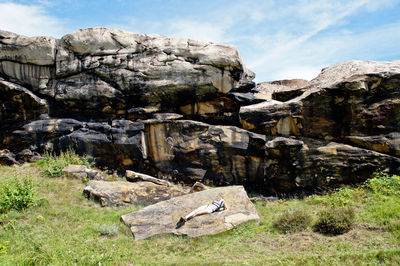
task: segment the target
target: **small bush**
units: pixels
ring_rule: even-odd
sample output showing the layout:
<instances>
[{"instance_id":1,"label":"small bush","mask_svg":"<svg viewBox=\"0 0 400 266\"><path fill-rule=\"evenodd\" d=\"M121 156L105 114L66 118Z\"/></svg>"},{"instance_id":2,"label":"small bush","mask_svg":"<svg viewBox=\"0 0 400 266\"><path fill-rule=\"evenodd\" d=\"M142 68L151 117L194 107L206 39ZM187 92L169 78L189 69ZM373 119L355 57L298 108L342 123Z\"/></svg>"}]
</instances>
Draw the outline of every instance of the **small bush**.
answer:
<instances>
[{"instance_id":1,"label":"small bush","mask_svg":"<svg viewBox=\"0 0 400 266\"><path fill-rule=\"evenodd\" d=\"M111 224L97 224L94 226L94 230L98 232L103 236L113 236L117 235L119 231L119 227L117 224L113 223Z\"/></svg>"},{"instance_id":2,"label":"small bush","mask_svg":"<svg viewBox=\"0 0 400 266\"><path fill-rule=\"evenodd\" d=\"M339 208L337 207L332 207L322 211L318 214L318 218L314 226L314 230L323 234L330 235L337 235L345 233L351 230L354 225L355 214L353 209L349 207L344 208L344 207Z\"/></svg>"},{"instance_id":3,"label":"small bush","mask_svg":"<svg viewBox=\"0 0 400 266\"><path fill-rule=\"evenodd\" d=\"M282 232L296 232L304 230L311 225L311 220L312 220L311 216L307 213L303 211L297 210L293 211L287 211L280 215L273 223L273 227L278 230Z\"/></svg>"},{"instance_id":4,"label":"small bush","mask_svg":"<svg viewBox=\"0 0 400 266\"><path fill-rule=\"evenodd\" d=\"M91 165L86 157L81 157L72 150L68 150L68 151L59 153L61 155L55 155L50 153L46 153L41 160L36 163L37 166L42 167L44 174L49 177L58 177L62 175L62 169L67 166L71 164L78 165L85 165L90 167Z\"/></svg>"},{"instance_id":5,"label":"small bush","mask_svg":"<svg viewBox=\"0 0 400 266\"><path fill-rule=\"evenodd\" d=\"M12 178L3 183L0 188L0 213L4 213L12 209L21 210L27 208L35 203L35 195L33 187L33 181L29 178Z\"/></svg>"},{"instance_id":6,"label":"small bush","mask_svg":"<svg viewBox=\"0 0 400 266\"><path fill-rule=\"evenodd\" d=\"M396 175L392 175L392 176L386 173L375 173L373 178L372 178L368 180L364 183L363 187L369 190L374 193L386 194L387 195L400 193L400 176Z\"/></svg>"}]
</instances>

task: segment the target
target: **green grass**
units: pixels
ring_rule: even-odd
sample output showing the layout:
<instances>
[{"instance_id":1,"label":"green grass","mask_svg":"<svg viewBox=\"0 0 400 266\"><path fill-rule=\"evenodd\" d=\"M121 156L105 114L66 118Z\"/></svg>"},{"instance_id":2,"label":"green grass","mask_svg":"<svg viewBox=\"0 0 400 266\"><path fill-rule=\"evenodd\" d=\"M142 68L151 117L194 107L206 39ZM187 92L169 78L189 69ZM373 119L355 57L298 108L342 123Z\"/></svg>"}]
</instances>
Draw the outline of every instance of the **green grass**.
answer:
<instances>
[{"instance_id":1,"label":"green grass","mask_svg":"<svg viewBox=\"0 0 400 266\"><path fill-rule=\"evenodd\" d=\"M32 181L29 177L24 177L22 178L14 176L5 180L0 180L0 214L5 213L13 209L17 210L21 210L29 207L35 204L36 202L35 194Z\"/></svg>"},{"instance_id":2,"label":"green grass","mask_svg":"<svg viewBox=\"0 0 400 266\"><path fill-rule=\"evenodd\" d=\"M53 154L49 153L45 153L42 159L36 162L35 164L40 167L43 174L49 177L58 177L62 176L62 169L68 165L72 164L75 165L85 165L90 167L91 165L87 158L78 156L73 150L67 150L66 152L62 152L58 155Z\"/></svg>"},{"instance_id":3,"label":"green grass","mask_svg":"<svg viewBox=\"0 0 400 266\"><path fill-rule=\"evenodd\" d=\"M30 265L35 264L69 265L73 264L84 265L101 265L161 264L266 265L305 265L338 265L349 264L353 265L400 264L400 216L399 177L379 177L363 187L354 189L342 189L323 196L314 196L303 199L280 200L273 202L257 202L256 207L262 218L258 221L249 222L229 231L217 235L193 238L170 235L155 236L149 239L135 242L129 229L120 222L120 216L138 209L136 206L113 208L102 208L98 204L84 198L82 191L85 185L79 180L60 178L49 178L43 175L36 166L23 166L21 167L0 167L0 182L14 176L24 177L28 176L32 181L36 196L42 203L20 210L11 210L0 217L0 265ZM356 219L354 228L347 233L336 236L326 236L313 231L309 228L297 233L282 233L273 227L273 223L280 214L292 210L299 210L310 214L315 221L319 212L333 206L354 207Z\"/></svg>"}]
</instances>

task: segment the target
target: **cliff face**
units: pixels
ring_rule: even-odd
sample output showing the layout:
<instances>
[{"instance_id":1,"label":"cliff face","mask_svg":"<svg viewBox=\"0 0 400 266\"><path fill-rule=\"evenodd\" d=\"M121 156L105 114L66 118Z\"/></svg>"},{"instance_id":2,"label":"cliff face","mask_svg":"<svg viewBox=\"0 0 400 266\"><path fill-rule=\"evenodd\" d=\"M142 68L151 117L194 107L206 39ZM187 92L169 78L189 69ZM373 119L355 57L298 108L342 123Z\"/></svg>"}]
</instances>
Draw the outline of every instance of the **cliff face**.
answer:
<instances>
[{"instance_id":1,"label":"cliff face","mask_svg":"<svg viewBox=\"0 0 400 266\"><path fill-rule=\"evenodd\" d=\"M218 185L243 184L250 188L269 193L288 192L300 189L315 189L345 183L362 181L377 170L400 172L400 64L354 61L342 63L326 69L315 79L310 82L300 80L253 84L254 73L246 69L236 49L230 46L152 35L137 34L104 28L95 28L76 31L57 40L49 37L28 38L0 30L0 140L2 147L17 153L24 149L41 152L71 149L94 158L99 165L117 169L131 169L163 177L192 182L200 180Z\"/></svg>"}]
</instances>

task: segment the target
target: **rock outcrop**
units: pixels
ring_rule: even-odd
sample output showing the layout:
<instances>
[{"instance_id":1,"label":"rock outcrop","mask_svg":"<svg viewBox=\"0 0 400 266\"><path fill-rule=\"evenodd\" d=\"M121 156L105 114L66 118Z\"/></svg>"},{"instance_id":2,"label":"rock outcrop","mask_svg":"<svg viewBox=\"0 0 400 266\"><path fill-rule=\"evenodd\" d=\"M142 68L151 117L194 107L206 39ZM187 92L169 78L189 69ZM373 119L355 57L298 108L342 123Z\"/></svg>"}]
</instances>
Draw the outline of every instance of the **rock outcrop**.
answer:
<instances>
[{"instance_id":1,"label":"rock outcrop","mask_svg":"<svg viewBox=\"0 0 400 266\"><path fill-rule=\"evenodd\" d=\"M315 79L311 81L309 87L303 88L304 92L299 96L284 102L272 100L255 105L242 107L240 113L241 122L244 128L271 136L282 135L289 135L334 140L341 140L342 137L384 135L399 131L400 125L400 98L399 94L400 70L400 63L387 63L359 62L355 61L339 64L325 70ZM347 71L340 72L343 68ZM354 73L349 70L353 69Z\"/></svg>"},{"instance_id":2,"label":"rock outcrop","mask_svg":"<svg viewBox=\"0 0 400 266\"><path fill-rule=\"evenodd\" d=\"M374 171L387 171L398 174L400 167L400 63L355 61L341 63L323 70L319 76L310 82L302 80L286 80L254 84L254 74L245 67L236 49L232 46L152 35L138 34L103 28L93 28L75 31L58 40L50 37L26 37L0 30L0 146L17 155L22 151L33 154L46 151L57 152L71 148L95 161L97 165L122 171L131 170L172 181L182 181L192 184L198 181L216 185L240 184L261 192L276 193L330 186L364 180ZM31 160L22 155L17 161ZM337 154L329 153L333 145Z\"/></svg>"},{"instance_id":3,"label":"rock outcrop","mask_svg":"<svg viewBox=\"0 0 400 266\"><path fill-rule=\"evenodd\" d=\"M269 194L277 194L280 192L290 192L303 189L324 191L327 187L335 187L343 184L360 183L377 170L386 170L394 173L400 170L398 169L400 160L397 158L373 151L335 142L308 138L297 139L281 137L277 137L266 143L266 154L267 162L265 187L269 189Z\"/></svg>"},{"instance_id":4,"label":"rock outcrop","mask_svg":"<svg viewBox=\"0 0 400 266\"><path fill-rule=\"evenodd\" d=\"M292 90L287 88L281 90L279 96L273 95L266 101L261 103L242 107L240 113L241 125L246 129L270 136L271 140L267 142L266 149L267 166L266 174L271 192L284 191L291 191L298 189L334 186L334 184L361 182L373 172L384 170L399 174L400 116L400 64L392 62L383 63L377 62L349 61L324 69L319 76L302 87L297 87Z\"/></svg>"},{"instance_id":5,"label":"rock outcrop","mask_svg":"<svg viewBox=\"0 0 400 266\"><path fill-rule=\"evenodd\" d=\"M121 216L121 220L130 228L136 240L141 240L155 235L172 233L178 235L186 235L190 237L198 237L204 235L211 235L223 232L229 230L242 223L252 220L260 219L256 209L249 199L246 192L242 186L232 186L206 190L170 199L144 208L138 211ZM214 200L222 198L227 202L228 209L226 210L196 217L188 221L181 227L177 228L177 224L180 218L200 206L209 204Z\"/></svg>"},{"instance_id":6,"label":"rock outcrop","mask_svg":"<svg viewBox=\"0 0 400 266\"><path fill-rule=\"evenodd\" d=\"M9 166L16 165L20 164L14 159L15 155L9 152L11 151L8 150L0 150L0 165L5 165Z\"/></svg>"},{"instance_id":7,"label":"rock outcrop","mask_svg":"<svg viewBox=\"0 0 400 266\"><path fill-rule=\"evenodd\" d=\"M127 170L125 174L125 178L130 182L151 182L159 185L170 186L171 186L171 183L167 181L144 174L135 172L130 170Z\"/></svg>"},{"instance_id":8,"label":"rock outcrop","mask_svg":"<svg viewBox=\"0 0 400 266\"><path fill-rule=\"evenodd\" d=\"M101 206L122 206L132 204L139 206L146 206L152 204L186 194L181 190L172 186L159 185L151 182L141 182L113 181L112 182L106 181L93 180L88 183L83 192L88 199L92 199L100 203Z\"/></svg>"},{"instance_id":9,"label":"rock outcrop","mask_svg":"<svg viewBox=\"0 0 400 266\"><path fill-rule=\"evenodd\" d=\"M68 165L62 169L62 173L67 177L77 178L83 180L81 181L92 180L107 180L108 182L108 177L104 176L103 176L101 172L97 170L91 169L84 165Z\"/></svg>"}]
</instances>

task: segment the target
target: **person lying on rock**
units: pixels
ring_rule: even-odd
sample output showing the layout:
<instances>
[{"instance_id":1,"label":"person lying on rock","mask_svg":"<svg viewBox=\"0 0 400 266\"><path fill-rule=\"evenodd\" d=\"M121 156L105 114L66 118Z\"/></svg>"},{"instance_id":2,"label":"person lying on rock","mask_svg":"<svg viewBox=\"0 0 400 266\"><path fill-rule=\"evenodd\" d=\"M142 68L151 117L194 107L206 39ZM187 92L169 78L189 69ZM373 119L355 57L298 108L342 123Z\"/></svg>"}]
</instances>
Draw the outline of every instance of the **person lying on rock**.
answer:
<instances>
[{"instance_id":1,"label":"person lying on rock","mask_svg":"<svg viewBox=\"0 0 400 266\"><path fill-rule=\"evenodd\" d=\"M221 198L220 200L216 200L209 204L201 206L191 212L185 216L181 217L178 223L176 228L178 228L182 226L189 220L197 216L208 214L219 211L228 209L227 205L224 199Z\"/></svg>"}]
</instances>

